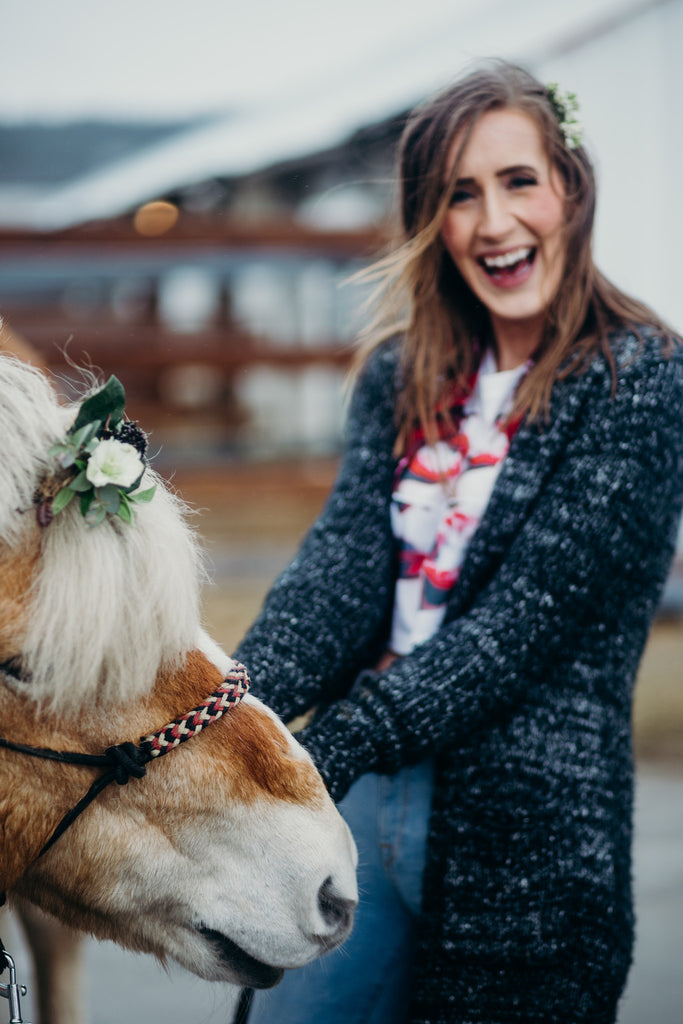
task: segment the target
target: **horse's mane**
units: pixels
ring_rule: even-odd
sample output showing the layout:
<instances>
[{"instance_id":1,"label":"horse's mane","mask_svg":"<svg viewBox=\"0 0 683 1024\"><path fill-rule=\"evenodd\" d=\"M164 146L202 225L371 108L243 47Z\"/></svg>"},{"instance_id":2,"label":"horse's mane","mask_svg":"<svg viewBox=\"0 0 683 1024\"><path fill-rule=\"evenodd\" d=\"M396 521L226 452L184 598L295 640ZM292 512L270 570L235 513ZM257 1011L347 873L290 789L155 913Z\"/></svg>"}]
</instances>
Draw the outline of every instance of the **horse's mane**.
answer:
<instances>
[{"instance_id":1,"label":"horse's mane","mask_svg":"<svg viewBox=\"0 0 683 1024\"><path fill-rule=\"evenodd\" d=\"M37 486L53 466L48 453L52 444L63 439L77 412L77 406L61 406L43 374L4 354L0 359L0 442L4 450L0 462L0 537L10 550L19 550L40 529L41 556L33 586L27 636L23 645L23 665L31 681L25 689L33 697L68 710L90 703L124 702L149 692L160 669L173 667L197 644L200 625L199 592L204 567L195 537L185 519L185 506L149 468L143 485L158 484L152 502L135 506L132 526L112 517L92 528L85 523L75 500L45 528L37 528L33 500Z\"/></svg>"}]
</instances>

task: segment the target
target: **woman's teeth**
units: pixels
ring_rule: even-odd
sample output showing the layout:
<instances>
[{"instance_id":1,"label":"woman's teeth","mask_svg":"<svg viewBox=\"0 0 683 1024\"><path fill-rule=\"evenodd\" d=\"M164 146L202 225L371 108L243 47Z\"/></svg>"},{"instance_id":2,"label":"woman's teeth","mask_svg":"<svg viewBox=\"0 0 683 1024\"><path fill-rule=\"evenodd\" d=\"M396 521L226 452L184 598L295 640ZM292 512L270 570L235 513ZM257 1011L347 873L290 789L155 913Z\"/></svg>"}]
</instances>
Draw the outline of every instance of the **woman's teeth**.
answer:
<instances>
[{"instance_id":1,"label":"woman's teeth","mask_svg":"<svg viewBox=\"0 0 683 1024\"><path fill-rule=\"evenodd\" d=\"M500 269L505 269L513 266L521 261L530 259L534 250L532 247L521 247L507 253L491 257L485 256L481 257L481 261L485 269L494 271Z\"/></svg>"}]
</instances>

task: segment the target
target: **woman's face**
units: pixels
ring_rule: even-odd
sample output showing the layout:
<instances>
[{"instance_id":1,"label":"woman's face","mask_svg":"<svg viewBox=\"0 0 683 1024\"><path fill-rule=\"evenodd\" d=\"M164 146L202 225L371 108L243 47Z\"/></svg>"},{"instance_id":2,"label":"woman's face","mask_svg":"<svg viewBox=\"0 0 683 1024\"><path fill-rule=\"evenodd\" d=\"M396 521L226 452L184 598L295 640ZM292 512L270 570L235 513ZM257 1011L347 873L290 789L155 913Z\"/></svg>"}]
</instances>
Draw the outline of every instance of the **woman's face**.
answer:
<instances>
[{"instance_id":1,"label":"woman's face","mask_svg":"<svg viewBox=\"0 0 683 1024\"><path fill-rule=\"evenodd\" d=\"M515 108L488 111L476 122L466 146L440 235L452 260L472 292L487 307L498 344L508 331L524 328L536 345L540 339L546 312L559 287L565 265L565 193L559 173L551 167L537 125L529 115ZM450 154L449 173L462 140L456 137Z\"/></svg>"}]
</instances>

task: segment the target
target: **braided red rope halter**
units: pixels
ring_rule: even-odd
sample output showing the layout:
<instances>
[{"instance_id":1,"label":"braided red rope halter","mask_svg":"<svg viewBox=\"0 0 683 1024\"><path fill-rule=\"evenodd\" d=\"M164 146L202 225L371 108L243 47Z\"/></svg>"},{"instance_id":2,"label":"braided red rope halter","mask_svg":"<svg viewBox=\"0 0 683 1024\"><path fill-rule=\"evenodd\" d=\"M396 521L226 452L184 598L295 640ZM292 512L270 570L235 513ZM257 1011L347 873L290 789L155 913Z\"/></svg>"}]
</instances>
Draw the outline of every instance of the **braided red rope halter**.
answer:
<instances>
[{"instance_id":1,"label":"braided red rope halter","mask_svg":"<svg viewBox=\"0 0 683 1024\"><path fill-rule=\"evenodd\" d=\"M89 767L101 767L110 769L94 781L90 788L77 804L65 814L39 853L37 859L45 853L111 781L123 786L132 778L142 778L146 773L146 764L200 733L206 727L219 719L240 701L249 689L249 677L243 665L235 662L222 683L205 701L162 728L141 738L138 744L126 742L109 747L102 755L92 755L80 752L58 751L19 744L0 737L0 747L39 758ZM0 906L4 901L5 893L0 895Z\"/></svg>"},{"instance_id":2,"label":"braided red rope halter","mask_svg":"<svg viewBox=\"0 0 683 1024\"><path fill-rule=\"evenodd\" d=\"M226 677L222 685L205 700L189 712L179 717L162 729L141 738L139 746L149 751L150 758L161 756L200 732L207 726L221 717L240 701L249 688L249 680L246 669L240 663L235 663L235 667Z\"/></svg>"},{"instance_id":3,"label":"braided red rope halter","mask_svg":"<svg viewBox=\"0 0 683 1024\"><path fill-rule=\"evenodd\" d=\"M126 784L131 777L140 778L146 774L146 764L155 758L161 756L202 731L207 726L219 719L240 701L249 688L249 680L245 667L235 661L232 669L226 676L223 683L204 701L162 728L141 738L137 745L127 742L110 747L101 755L90 755L78 752L58 751L19 744L0 737L0 746L13 751L60 762L92 767L104 767L110 769L95 781L82 799L63 817L38 855L37 859L47 851L106 786L115 781L121 785ZM0 940L0 975L9 967L9 980L7 984L0 984L0 997L8 999L10 1010L10 1021L21 1024L20 996L26 995L26 987L17 983L14 961ZM0 892L0 906L6 901L6 894Z\"/></svg>"}]
</instances>

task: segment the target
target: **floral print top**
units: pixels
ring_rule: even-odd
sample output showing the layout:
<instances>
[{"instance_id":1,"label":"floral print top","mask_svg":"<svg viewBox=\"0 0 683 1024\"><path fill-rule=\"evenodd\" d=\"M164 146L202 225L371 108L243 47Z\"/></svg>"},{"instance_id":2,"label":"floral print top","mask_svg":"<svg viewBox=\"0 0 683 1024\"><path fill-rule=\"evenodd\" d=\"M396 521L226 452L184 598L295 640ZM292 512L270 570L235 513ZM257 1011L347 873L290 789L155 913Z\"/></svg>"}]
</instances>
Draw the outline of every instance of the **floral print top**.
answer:
<instances>
[{"instance_id":1,"label":"floral print top","mask_svg":"<svg viewBox=\"0 0 683 1024\"><path fill-rule=\"evenodd\" d=\"M392 529L399 543L400 560L395 594L390 647L397 654L407 654L418 644L430 638L441 624L450 590L456 583L469 541L477 527L486 507L513 433L507 420L517 385L531 364L527 363L508 371L497 371L493 352L486 350L469 396L465 401L454 433L432 445L424 444L400 463L391 504Z\"/></svg>"}]
</instances>

